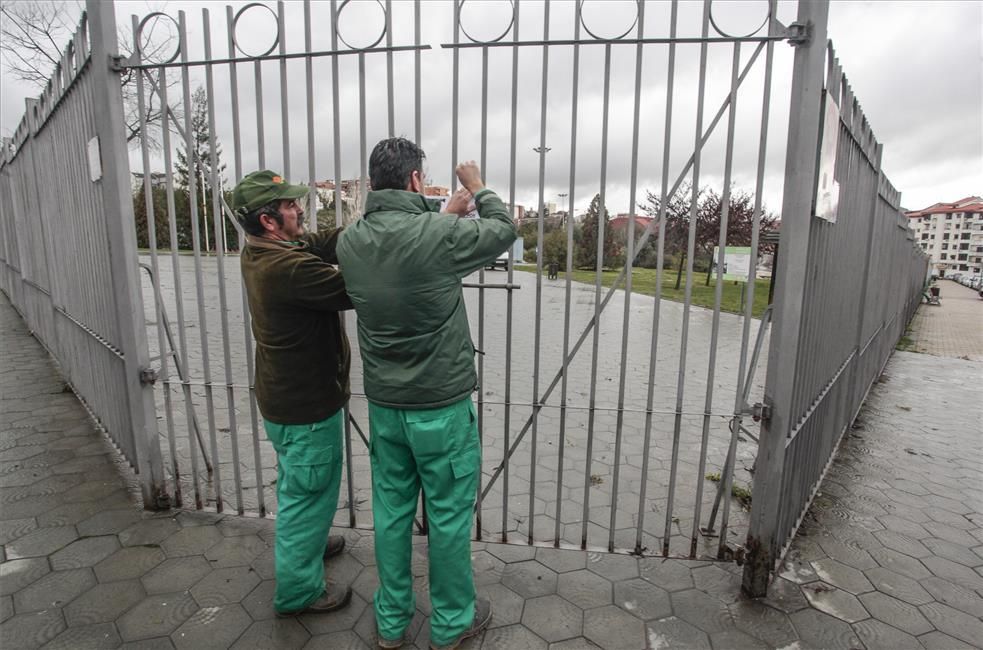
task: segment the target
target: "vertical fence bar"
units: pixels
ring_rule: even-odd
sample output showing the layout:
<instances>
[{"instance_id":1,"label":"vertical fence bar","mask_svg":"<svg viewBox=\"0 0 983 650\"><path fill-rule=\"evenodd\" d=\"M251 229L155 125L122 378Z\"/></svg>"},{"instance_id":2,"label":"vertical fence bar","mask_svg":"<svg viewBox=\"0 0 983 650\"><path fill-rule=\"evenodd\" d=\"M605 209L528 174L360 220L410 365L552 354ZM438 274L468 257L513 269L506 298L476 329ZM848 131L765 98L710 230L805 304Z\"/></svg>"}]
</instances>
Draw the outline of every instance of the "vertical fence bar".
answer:
<instances>
[{"instance_id":1,"label":"vertical fence bar","mask_svg":"<svg viewBox=\"0 0 983 650\"><path fill-rule=\"evenodd\" d=\"M454 48L452 54L452 79L451 154L451 194L457 189L457 179L455 169L458 162L458 151L459 129L458 125L459 115L459 73L460 69L459 60L459 48ZM461 3L454 1L453 18L454 22L453 43L458 44L460 40L460 23Z\"/></svg>"},{"instance_id":2,"label":"vertical fence bar","mask_svg":"<svg viewBox=\"0 0 983 650\"><path fill-rule=\"evenodd\" d=\"M743 421L743 413L747 405L747 397L757 360L757 345L745 383L745 374L756 287L756 276L763 195L763 186L767 147L767 140L770 111L772 73L774 54L774 42L766 44L766 53L761 114L761 121L754 200L751 242L751 259L744 314L735 397L734 415L727 457L721 483L721 493L724 501L719 535L718 558L724 557L728 537L731 493L736 459L736 447ZM769 18L773 18L777 9L777 0L769 0ZM767 325L766 315L762 314L759 327L762 332ZM769 33L773 30L774 23L770 20ZM773 272L771 282L775 282Z\"/></svg>"},{"instance_id":3,"label":"vertical fence bar","mask_svg":"<svg viewBox=\"0 0 983 650\"><path fill-rule=\"evenodd\" d=\"M532 544L534 540L535 491L538 433L538 418L541 407L539 400L539 388L542 305L542 273L545 212L546 208L544 200L545 184L546 155L549 150L546 146L546 130L549 54L549 47L544 45L542 69L539 159L539 182L536 269L536 298L534 332L532 401L532 423L530 449L530 486L528 520L528 543ZM544 8L544 41L549 42L550 3L545 3Z\"/></svg>"},{"instance_id":4,"label":"vertical fence bar","mask_svg":"<svg viewBox=\"0 0 983 650\"><path fill-rule=\"evenodd\" d=\"M167 508L170 500L166 490L158 431L156 426L154 397L151 383L142 381L142 372L150 367L140 283L138 274L135 230L126 139L122 131L124 116L119 74L110 69L111 58L117 55L117 33L114 6L93 0L87 0L86 7L92 40L92 79L99 110L94 113L102 159L110 164L104 165L102 178L98 181L106 214L106 226L120 340L120 346L124 355L125 382L129 424L137 457L133 461L139 473L144 507L148 509Z\"/></svg>"},{"instance_id":5,"label":"vertical fence bar","mask_svg":"<svg viewBox=\"0 0 983 650\"><path fill-rule=\"evenodd\" d=\"M387 113L388 121L388 134L390 138L395 136L394 82L393 57L393 53L390 49L386 54L387 83L388 91ZM392 48L392 0L385 0L385 13L386 47Z\"/></svg>"},{"instance_id":6,"label":"vertical fence bar","mask_svg":"<svg viewBox=\"0 0 983 650\"><path fill-rule=\"evenodd\" d=\"M591 372L590 376L588 433L584 489L581 547L586 549L588 534L592 458L596 415L596 385L597 379L600 329L598 325L602 308L601 302L606 216L605 198L607 166L608 128L610 102L611 46L608 42L604 47L604 67L602 109L600 178L600 191L598 195L597 222L597 239L595 265L595 288Z\"/></svg>"},{"instance_id":7,"label":"vertical fence bar","mask_svg":"<svg viewBox=\"0 0 983 650\"><path fill-rule=\"evenodd\" d=\"M246 355L248 395L249 401L253 460L255 467L255 485L257 493L257 504L258 514L264 518L266 514L262 461L260 446L260 431L258 410L254 392L254 361L253 340L251 332L251 320L245 283L240 282L241 306L243 317L243 342ZM237 63L229 63L232 116L234 167L235 183L239 182L243 176L240 125ZM234 21L233 9L227 5L226 14L229 59L235 58ZM241 229L237 229L238 249L242 253L246 245L245 236ZM257 112L261 112L262 106L256 105Z\"/></svg>"},{"instance_id":8,"label":"vertical fence bar","mask_svg":"<svg viewBox=\"0 0 983 650\"><path fill-rule=\"evenodd\" d=\"M643 44L639 42L636 47L632 150L630 168L629 211L629 221L627 229L626 267L624 301L617 416L615 434L615 451L612 492L610 508L608 550L614 552L614 543L619 485L624 414L624 406L627 368L628 362L628 338L630 323L633 271L635 222L638 162L638 151L641 97L641 85ZM638 16L637 39L644 38L644 2L639 2L637 6ZM640 527L636 533L640 534Z\"/></svg>"},{"instance_id":9,"label":"vertical fence bar","mask_svg":"<svg viewBox=\"0 0 983 650\"><path fill-rule=\"evenodd\" d=\"M728 117L725 152L725 162L718 241L717 269L708 366L697 478L697 488L694 503L694 512L691 535L690 556L695 556L700 532L700 522L702 515L703 495L713 397L723 284L723 272L727 241L733 162L734 139L737 105L737 82L740 58L740 42L734 42L733 47L730 106Z\"/></svg>"},{"instance_id":10,"label":"vertical fence bar","mask_svg":"<svg viewBox=\"0 0 983 650\"><path fill-rule=\"evenodd\" d=\"M478 349L481 353L477 354L477 380L479 388L477 396L477 424L480 450L484 445L484 388L485 314L485 270L482 266L479 270L478 309ZM487 131L488 121L487 117L488 99L488 47L481 47L482 62L481 73L481 110L480 133L480 159L479 166L487 182ZM476 526L480 540L481 517L480 506L483 475L479 472L476 498L479 505L476 510Z\"/></svg>"},{"instance_id":11,"label":"vertical fence bar","mask_svg":"<svg viewBox=\"0 0 983 650\"><path fill-rule=\"evenodd\" d=\"M307 229L311 232L317 232L318 226L317 220L318 200L316 188L315 167L316 159L314 129L313 57L307 56L305 60L306 108L308 149L308 184L309 188L308 203L308 218ZM307 52L312 52L312 31L311 4L310 0L304 0L305 40L305 47Z\"/></svg>"},{"instance_id":12,"label":"vertical fence bar","mask_svg":"<svg viewBox=\"0 0 983 650\"><path fill-rule=\"evenodd\" d=\"M290 141L290 133L288 115L288 90L287 59L281 57L279 68L281 111L281 129L283 162L282 167L284 177L291 180ZM277 0L277 21L279 54L283 57L286 53L285 10L285 4L283 0Z\"/></svg>"},{"instance_id":13,"label":"vertical fence bar","mask_svg":"<svg viewBox=\"0 0 983 650\"><path fill-rule=\"evenodd\" d=\"M579 86L580 46L575 44L573 48L572 88L571 105L571 150L568 195L569 199L566 222L566 252L564 304L563 357L560 400L559 439L557 474L556 505L554 527L554 547L559 548L562 506L563 500L563 477L566 435L568 372L569 368L570 326L572 290L574 230L574 214L576 179L576 162ZM581 22L581 2L575 5L574 24L574 42L579 41Z\"/></svg>"},{"instance_id":14,"label":"vertical fence bar","mask_svg":"<svg viewBox=\"0 0 983 650\"><path fill-rule=\"evenodd\" d=\"M223 201L221 191L221 180L218 169L218 148L216 134L214 77L212 63L205 68L208 103L208 135L210 154L210 168L213 211L213 222L218 280L220 319L222 336L226 399L229 421L229 442L231 448L237 512L244 513L240 456L239 451L238 424L236 414L228 315L228 304L225 268L225 250ZM202 14L204 33L204 53L207 60L212 58L211 46L210 19L208 9L204 7ZM213 449L213 459L218 463L217 449Z\"/></svg>"},{"instance_id":15,"label":"vertical fence bar","mask_svg":"<svg viewBox=\"0 0 983 650\"><path fill-rule=\"evenodd\" d=\"M198 322L206 403L209 437L214 462L212 479L217 511L222 513L223 505L221 485L221 468L218 462L214 410L213 389L211 377L207 321L204 309L205 303L201 257L197 188L198 177L197 168L204 163L199 159L193 143L192 110L189 71L188 67L182 67L182 85L185 116L184 135L189 181L189 205L192 227L192 242L195 267ZM186 17L184 11L179 11L179 33L181 41L181 62L188 62L188 51Z\"/></svg>"},{"instance_id":16,"label":"vertical fence bar","mask_svg":"<svg viewBox=\"0 0 983 650\"><path fill-rule=\"evenodd\" d=\"M417 47L414 52L414 141L420 145L422 134L422 115L421 70L422 66L421 59L421 51L419 47L422 41L421 34L421 28L420 11L421 9L420 0L414 0L414 43Z\"/></svg>"},{"instance_id":17,"label":"vertical fence bar","mask_svg":"<svg viewBox=\"0 0 983 650\"><path fill-rule=\"evenodd\" d=\"M794 57L782 215L783 219L780 245L783 252L775 276L781 280L775 288L774 320L770 342L764 404L771 409L770 418L763 418L752 491L753 510L751 514L747 543L748 554L743 576L742 590L751 597L765 596L769 577L774 567L783 530L779 530L786 441L794 416L791 400L796 370L806 274L806 266L800 262L807 259L814 192L822 88L825 63L828 4L805 2L798 6L798 22L808 26L810 39L797 47Z\"/></svg>"},{"instance_id":18,"label":"vertical fence bar","mask_svg":"<svg viewBox=\"0 0 983 650\"><path fill-rule=\"evenodd\" d=\"M680 350L677 381L672 454L663 545L663 555L668 555L671 533L682 424L682 412L684 405L685 375L688 347L688 339L692 294L693 259L700 192L699 188L703 141L701 137L702 132L706 79L707 55L707 41L703 40L700 46L700 64L693 164L692 168L693 172L689 212L689 226L686 257L686 280L684 292L683 317L680 339ZM704 7L701 32L704 40L708 36L710 0L704 0ZM702 482L702 476L698 476L697 480Z\"/></svg>"},{"instance_id":19,"label":"vertical fence bar","mask_svg":"<svg viewBox=\"0 0 983 650\"><path fill-rule=\"evenodd\" d=\"M151 283L156 284L160 282L160 272L157 247L156 218L154 203L149 146L148 141L145 98L144 93L144 75L149 73L142 70L135 70L138 115L140 130L141 159L143 168L143 185L152 271ZM164 415L167 432L168 448L172 463L174 501L177 508L182 506L181 474L177 452L170 389L170 375L164 325L163 304L154 299L154 309L157 333L158 351L161 366L162 388L165 406ZM132 15L135 60L140 61L141 51L140 44L137 40L139 21L137 15ZM162 119L167 110L162 106ZM171 248L176 247L176 242L171 242Z\"/></svg>"}]
</instances>

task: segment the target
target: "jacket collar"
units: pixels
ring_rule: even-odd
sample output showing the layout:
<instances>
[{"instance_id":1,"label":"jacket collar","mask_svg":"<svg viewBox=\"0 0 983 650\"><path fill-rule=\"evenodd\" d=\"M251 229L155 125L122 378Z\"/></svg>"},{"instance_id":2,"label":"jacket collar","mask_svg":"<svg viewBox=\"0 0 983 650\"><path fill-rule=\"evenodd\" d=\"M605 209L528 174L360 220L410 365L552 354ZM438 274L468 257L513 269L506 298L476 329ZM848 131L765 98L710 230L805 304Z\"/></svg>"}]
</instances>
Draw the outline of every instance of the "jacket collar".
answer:
<instances>
[{"instance_id":1,"label":"jacket collar","mask_svg":"<svg viewBox=\"0 0 983 650\"><path fill-rule=\"evenodd\" d=\"M289 242L271 239L265 237L253 235L246 235L246 241L248 246L260 249L274 250L293 249L306 249L308 245L306 241Z\"/></svg>"},{"instance_id":2,"label":"jacket collar","mask_svg":"<svg viewBox=\"0 0 983 650\"><path fill-rule=\"evenodd\" d=\"M386 189L382 190L370 191L367 196L364 216L369 216L373 213L392 211L417 214L439 210L423 195L413 192L401 190Z\"/></svg>"}]
</instances>

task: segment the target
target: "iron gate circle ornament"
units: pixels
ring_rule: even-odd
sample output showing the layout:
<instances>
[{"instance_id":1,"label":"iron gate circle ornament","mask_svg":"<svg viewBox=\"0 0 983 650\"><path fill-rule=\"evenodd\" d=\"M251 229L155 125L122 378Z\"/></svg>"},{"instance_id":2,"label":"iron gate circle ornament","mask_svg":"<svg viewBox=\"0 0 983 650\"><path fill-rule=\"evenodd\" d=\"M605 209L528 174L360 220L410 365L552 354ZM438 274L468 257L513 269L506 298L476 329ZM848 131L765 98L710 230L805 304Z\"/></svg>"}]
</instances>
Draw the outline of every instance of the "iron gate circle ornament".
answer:
<instances>
[{"instance_id":1,"label":"iron gate circle ornament","mask_svg":"<svg viewBox=\"0 0 983 650\"><path fill-rule=\"evenodd\" d=\"M596 40L603 41L614 41L623 39L635 29L639 18L639 3L644 0L635 0L635 17L628 29L620 35L612 37L603 37L596 34L589 29L584 18L583 7L587 4L588 0L580 0L579 5L578 12L581 25L588 34Z\"/></svg>"},{"instance_id":2,"label":"iron gate circle ornament","mask_svg":"<svg viewBox=\"0 0 983 650\"><path fill-rule=\"evenodd\" d=\"M386 35L388 29L389 17L388 13L382 0L375 0L377 6L381 9L384 18L382 29L377 39L370 44L364 47L357 47L348 42L342 35L340 29L340 24L342 12L353 0L343 0L339 6L337 12L337 21L335 25L335 33L342 42L348 47L353 50L369 50L376 47L383 39Z\"/></svg>"},{"instance_id":3,"label":"iron gate circle ornament","mask_svg":"<svg viewBox=\"0 0 983 650\"><path fill-rule=\"evenodd\" d=\"M260 2L251 2L237 11L234 17L232 25L232 38L235 48L243 55L249 58L260 58L269 55L279 45L281 37L279 16L274 10L265 4ZM261 7L267 10L275 20L277 27L276 37L270 47L265 51L259 54L253 55L248 53L240 47L236 35L239 20L246 12L255 7Z\"/></svg>"},{"instance_id":4,"label":"iron gate circle ornament","mask_svg":"<svg viewBox=\"0 0 983 650\"><path fill-rule=\"evenodd\" d=\"M767 11L761 24L755 29L749 33L744 35L736 35L728 33L721 29L715 20L713 11L714 5L714 0L710 0L709 7L709 22L717 33L724 38L733 38L740 39L751 38L757 34L768 24L771 17L771 9ZM762 3L767 7L770 5L767 3Z\"/></svg>"},{"instance_id":5,"label":"iron gate circle ornament","mask_svg":"<svg viewBox=\"0 0 983 650\"><path fill-rule=\"evenodd\" d=\"M150 61L150 63L162 65L170 64L176 60L180 54L182 47L182 35L177 21L171 16L163 12L157 11L149 14L143 18L138 25L135 36L134 41L135 50L141 61L146 61L143 57L143 31L149 20L156 18L164 18L170 21L174 26L178 36L177 41L177 45L170 58L160 62Z\"/></svg>"},{"instance_id":6,"label":"iron gate circle ornament","mask_svg":"<svg viewBox=\"0 0 983 650\"><path fill-rule=\"evenodd\" d=\"M476 39L466 29L462 20L463 10L467 0L459 0L458 9L458 26L463 34L473 43L482 44L490 44L499 42L512 31L515 21L515 0L507 0L511 9L509 22L505 29L500 35L493 39L487 40Z\"/></svg>"}]
</instances>

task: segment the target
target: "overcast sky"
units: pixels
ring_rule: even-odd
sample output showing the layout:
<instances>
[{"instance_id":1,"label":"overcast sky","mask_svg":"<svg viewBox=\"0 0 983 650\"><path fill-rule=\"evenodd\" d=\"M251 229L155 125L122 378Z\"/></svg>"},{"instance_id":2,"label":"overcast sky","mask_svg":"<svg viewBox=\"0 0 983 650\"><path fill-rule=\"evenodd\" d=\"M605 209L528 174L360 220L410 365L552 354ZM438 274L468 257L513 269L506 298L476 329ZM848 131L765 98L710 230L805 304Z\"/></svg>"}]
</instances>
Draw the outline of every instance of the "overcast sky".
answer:
<instances>
[{"instance_id":1,"label":"overcast sky","mask_svg":"<svg viewBox=\"0 0 983 650\"><path fill-rule=\"evenodd\" d=\"M832 2L828 32L844 70L884 150L883 167L911 210L983 192L983 19L980 2ZM636 47L612 45L606 150L602 130L605 46L580 47L576 161L572 170L573 46L550 47L546 101L545 141L547 146L544 200L567 205L572 174L575 209L582 210L602 185L602 159L606 158L605 200L611 213L628 211L631 184ZM486 182L508 200L510 175L514 168L516 202L535 206L539 193L539 157L532 149L540 144L543 61L542 47L519 48L515 120L512 114L513 48L488 49ZM308 135L305 60L291 60L286 67L291 181L308 180L308 137L313 137L315 178L334 178L334 150L341 152L343 178L359 175L361 147L358 56L339 57L340 142L334 142L331 57L313 60L314 131ZM423 52L422 144L428 155L427 170L434 183L449 185L452 171L453 80L452 51L439 45L453 41L453 2L422 2L423 43L433 48ZM636 202L649 190L658 193L662 178L668 45L645 45L642 51ZM763 196L768 210L780 211L793 47L778 42L775 46ZM700 47L677 45L668 171L672 184L694 150ZM738 93L734 133L733 184L753 191L760 139L765 55L762 51ZM482 50L460 50L460 105L458 113L458 158L481 158ZM187 12L189 58L203 59L202 6L209 8L214 57L228 57L225 3L156 2L168 15ZM388 133L386 54L365 54L365 139L368 148ZM266 166L283 171L280 63L262 64ZM254 65L238 64L241 151L244 174L259 166ZM734 49L730 43L709 46L704 114L705 129L728 94ZM613 37L634 27L634 2L589 0L584 6L584 25L600 37ZM467 2L461 24L474 38L491 39L506 31L512 14L508 1ZM394 54L395 133L414 137L413 53ZM355 47L368 46L381 33L383 14L376 2L354 2L341 14L340 33ZM230 181L235 177L229 64L213 67L217 126ZM752 32L765 17L767 2L717 2L712 7L719 28L733 34ZM267 49L276 32L270 12L253 9L243 15L236 36L249 55ZM3 64L0 131L10 136L23 114L23 98L37 93L11 78ZM704 149L700 185L723 186L727 114ZM531 0L521 0L519 40L541 40L544 36L544 4ZM305 33L302 2L286 2L286 52L303 52ZM550 6L550 39L574 37L574 2L554 1ZM393 45L413 44L413 3L393 2ZM642 35L649 38L669 36L669 3L647 3ZM330 4L314 2L312 30L313 50L331 50ZM681 2L678 36L699 36L702 2ZM117 21L129 26L131 14L146 15L147 3L116 1ZM777 18L786 24L795 20L795 2L779 3ZM205 82L204 66L189 72L191 89ZM180 101L180 69L174 69L171 99ZM739 52L742 69L756 48L745 42ZM138 150L130 157L133 171L141 170ZM153 171L162 169L160 154L153 155Z\"/></svg>"}]
</instances>

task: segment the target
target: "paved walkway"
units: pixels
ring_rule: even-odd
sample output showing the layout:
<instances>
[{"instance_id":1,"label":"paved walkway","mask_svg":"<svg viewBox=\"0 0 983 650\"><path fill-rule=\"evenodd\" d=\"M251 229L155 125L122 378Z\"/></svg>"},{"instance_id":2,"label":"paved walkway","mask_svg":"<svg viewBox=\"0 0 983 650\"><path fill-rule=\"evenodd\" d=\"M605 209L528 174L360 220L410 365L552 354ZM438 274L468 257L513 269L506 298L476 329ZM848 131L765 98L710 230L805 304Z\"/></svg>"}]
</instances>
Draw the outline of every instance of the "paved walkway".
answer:
<instances>
[{"instance_id":1,"label":"paved walkway","mask_svg":"<svg viewBox=\"0 0 983 650\"><path fill-rule=\"evenodd\" d=\"M965 287L954 281L941 279L937 284L940 289L941 307L922 307L912 321L910 338L912 342L909 349L937 356L977 361L983 361L983 301L976 290Z\"/></svg>"},{"instance_id":2,"label":"paved walkway","mask_svg":"<svg viewBox=\"0 0 983 650\"><path fill-rule=\"evenodd\" d=\"M478 590L494 602L493 626L466 648L530 648L949 648L972 647L983 640L983 501L980 444L982 363L898 352L841 451L768 599L753 602L739 597L740 568L735 565L677 561L481 543L473 544ZM59 379L54 365L0 294L0 611L1 648L364 648L375 644L371 597L376 581L371 534L345 529L352 550L328 564L333 578L353 582L356 594L351 607L340 613L283 620L273 618L272 521L190 512L146 513L134 505L132 483L115 453ZM426 539L417 538L414 559L418 612L407 647L427 647Z\"/></svg>"}]
</instances>

